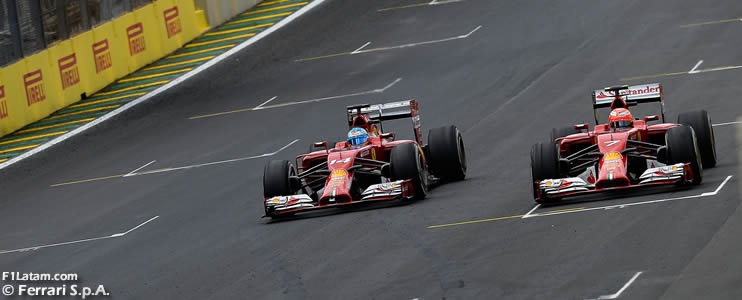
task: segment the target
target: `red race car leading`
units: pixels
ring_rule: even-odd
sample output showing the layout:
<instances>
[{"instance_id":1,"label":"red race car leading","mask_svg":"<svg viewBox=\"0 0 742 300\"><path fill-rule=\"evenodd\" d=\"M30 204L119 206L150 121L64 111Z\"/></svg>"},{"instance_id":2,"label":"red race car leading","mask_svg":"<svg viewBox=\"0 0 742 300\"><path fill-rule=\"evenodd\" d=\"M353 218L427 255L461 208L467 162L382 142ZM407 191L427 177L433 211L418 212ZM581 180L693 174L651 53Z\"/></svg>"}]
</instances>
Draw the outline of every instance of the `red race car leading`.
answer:
<instances>
[{"instance_id":1,"label":"red race car leading","mask_svg":"<svg viewBox=\"0 0 742 300\"><path fill-rule=\"evenodd\" d=\"M430 129L427 144L423 144L418 111L418 103L414 100L374 105L362 104L347 107L349 131L347 140L336 143L332 148L325 141L312 144L309 153L297 156L296 161L297 168L287 160L272 160L265 166L263 179L265 216L276 218L304 211L342 206L364 202L403 199L421 199L425 197L431 184L435 182L461 180L465 177L467 168L463 138L455 125ZM383 131L382 121L411 117L415 140L395 140L395 133Z\"/></svg>"},{"instance_id":2,"label":"red race car leading","mask_svg":"<svg viewBox=\"0 0 742 300\"><path fill-rule=\"evenodd\" d=\"M534 199L539 203L555 202L565 197L597 192L666 184L687 185L701 184L703 169L716 166L716 154L713 128L708 113L704 110L679 114L677 123L666 123L665 118L662 86L656 83L633 86L617 86L594 91L592 96L596 125L591 131L587 123L552 130L552 139L548 142L534 144L531 154L531 168ZM635 105L657 101L660 105L661 116L653 115L635 120L629 108ZM599 124L599 108L611 108L608 124ZM657 124L648 124L653 121L662 121Z\"/></svg>"}]
</instances>

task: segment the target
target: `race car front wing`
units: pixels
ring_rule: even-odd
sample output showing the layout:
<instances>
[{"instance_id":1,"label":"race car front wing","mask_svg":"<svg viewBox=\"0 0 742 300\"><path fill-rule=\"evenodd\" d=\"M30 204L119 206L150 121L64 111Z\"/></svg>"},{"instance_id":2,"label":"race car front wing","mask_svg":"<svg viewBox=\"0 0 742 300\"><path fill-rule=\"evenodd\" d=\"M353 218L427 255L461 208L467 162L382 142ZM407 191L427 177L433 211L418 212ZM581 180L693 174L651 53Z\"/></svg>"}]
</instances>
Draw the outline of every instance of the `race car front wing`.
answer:
<instances>
[{"instance_id":1,"label":"race car front wing","mask_svg":"<svg viewBox=\"0 0 742 300\"><path fill-rule=\"evenodd\" d=\"M361 194L361 199L352 201L319 205L318 202L313 199L308 195L304 194L285 196L278 196L265 199L265 203L266 211L272 212L265 216L271 216L302 211L336 207L340 206L365 202L403 199L413 196L413 190L411 181L410 179L371 185Z\"/></svg>"},{"instance_id":2,"label":"race car front wing","mask_svg":"<svg viewBox=\"0 0 742 300\"><path fill-rule=\"evenodd\" d=\"M559 198L566 196L573 196L605 190L612 190L650 185L686 183L692 180L687 175L692 173L689 163L680 163L672 165L650 168L643 172L639 179L640 180L638 184L600 189L596 189L595 184L591 183L580 177L573 177L557 179L547 179L537 182L538 188L537 199Z\"/></svg>"}]
</instances>

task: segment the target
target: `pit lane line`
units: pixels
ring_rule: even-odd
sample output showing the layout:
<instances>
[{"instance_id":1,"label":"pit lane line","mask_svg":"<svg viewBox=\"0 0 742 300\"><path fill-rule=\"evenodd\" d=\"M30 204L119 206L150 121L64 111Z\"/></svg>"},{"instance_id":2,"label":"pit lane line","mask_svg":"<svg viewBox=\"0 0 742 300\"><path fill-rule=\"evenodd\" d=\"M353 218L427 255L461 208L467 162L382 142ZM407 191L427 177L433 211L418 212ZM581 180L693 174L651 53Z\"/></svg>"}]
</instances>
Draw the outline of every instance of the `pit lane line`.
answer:
<instances>
[{"instance_id":1,"label":"pit lane line","mask_svg":"<svg viewBox=\"0 0 742 300\"><path fill-rule=\"evenodd\" d=\"M624 208L634 206L667 202L690 199L700 198L714 196L718 194L726 184L734 175L730 175L712 192L707 192L695 195L686 196L662 199L629 203L603 206L587 208L582 207L578 208L573 208L554 211L550 211L543 213L534 213L530 212L527 214L502 217L476 220L453 223L427 226L428 229L432 229L477 223L519 218L522 219L526 219L538 217L543 217L566 214L592 211L599 210L608 210L618 208Z\"/></svg>"},{"instance_id":2,"label":"pit lane line","mask_svg":"<svg viewBox=\"0 0 742 300\"><path fill-rule=\"evenodd\" d=\"M124 232L117 233L105 236L77 240L65 242L50 244L41 245L11 250L0 250L0 255L5 254L21 252L32 251L47 248L68 245L88 242L107 239L118 238L125 236L130 233L153 221L160 216L154 216L146 221Z\"/></svg>"},{"instance_id":3,"label":"pit lane line","mask_svg":"<svg viewBox=\"0 0 742 300\"><path fill-rule=\"evenodd\" d=\"M354 93L320 98L300 101L293 101L284 103L269 105L265 105L269 102L276 99L278 97L274 97L263 103L255 107L250 108L246 108L229 111L196 116L189 117L190 120L220 116L237 113L251 111L281 107L300 104L312 103L343 98L361 96L366 95L383 93L388 89L392 87L402 80L402 77L394 79L394 81L381 88L360 92Z\"/></svg>"},{"instance_id":4,"label":"pit lane line","mask_svg":"<svg viewBox=\"0 0 742 300\"><path fill-rule=\"evenodd\" d=\"M189 169L228 163L232 163L241 161L273 156L301 140L296 138L295 140L282 147L274 152L258 155L238 158L212 162L191 165L178 167L164 168L148 171L138 172L143 168L150 165L156 161L153 161L128 173L124 174L115 175L93 178L54 184L50 185L50 187L57 187L75 184L106 180L110 179L155 174Z\"/></svg>"},{"instance_id":5,"label":"pit lane line","mask_svg":"<svg viewBox=\"0 0 742 300\"><path fill-rule=\"evenodd\" d=\"M470 37L475 32L482 28L482 25L480 25L475 28L466 34L456 36L452 37L428 41L419 42L400 45L367 49L363 50L359 50L348 52L344 52L313 57L305 58L294 60L294 62L302 62L347 55L351 55L362 54L371 52L384 51L405 48L414 47L424 45L439 43L462 39L466 39Z\"/></svg>"}]
</instances>

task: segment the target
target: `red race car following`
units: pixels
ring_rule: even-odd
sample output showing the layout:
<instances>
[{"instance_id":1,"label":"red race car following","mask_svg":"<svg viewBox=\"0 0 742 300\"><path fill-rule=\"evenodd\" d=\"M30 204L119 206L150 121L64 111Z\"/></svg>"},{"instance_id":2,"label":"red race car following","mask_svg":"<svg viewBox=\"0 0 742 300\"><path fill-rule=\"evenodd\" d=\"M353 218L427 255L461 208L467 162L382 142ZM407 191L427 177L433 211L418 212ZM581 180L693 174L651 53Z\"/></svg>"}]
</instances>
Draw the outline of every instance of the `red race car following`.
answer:
<instances>
[{"instance_id":1,"label":"red race car following","mask_svg":"<svg viewBox=\"0 0 742 300\"><path fill-rule=\"evenodd\" d=\"M534 199L539 203L551 203L568 196L582 195L596 192L665 184L696 185L701 183L703 168L710 168L716 165L716 154L713 128L708 113L704 110L679 114L677 123L666 123L665 118L662 85L654 84L612 87L594 91L592 96L596 125L591 131L587 123L553 130L550 142L534 144L531 153L531 167ZM661 115L646 116L642 119L634 119L628 108L637 104L659 102ZM599 124L599 108L611 108L608 124ZM662 121L657 124L648 124L653 121Z\"/></svg>"},{"instance_id":2,"label":"red race car following","mask_svg":"<svg viewBox=\"0 0 742 300\"><path fill-rule=\"evenodd\" d=\"M421 199L425 197L431 184L441 181L464 180L467 168L463 138L455 125L430 129L427 144L423 144L418 111L418 103L414 100L398 102L374 105L362 104L347 107L348 124L351 129L347 141L340 141L330 148L326 141L311 144L310 153L296 156L296 167L287 160L272 160L265 166L263 179L265 216L275 218L293 214L297 212L342 206L363 202L404 199ZM382 121L411 117L415 140L396 140L393 132L383 132Z\"/></svg>"}]
</instances>

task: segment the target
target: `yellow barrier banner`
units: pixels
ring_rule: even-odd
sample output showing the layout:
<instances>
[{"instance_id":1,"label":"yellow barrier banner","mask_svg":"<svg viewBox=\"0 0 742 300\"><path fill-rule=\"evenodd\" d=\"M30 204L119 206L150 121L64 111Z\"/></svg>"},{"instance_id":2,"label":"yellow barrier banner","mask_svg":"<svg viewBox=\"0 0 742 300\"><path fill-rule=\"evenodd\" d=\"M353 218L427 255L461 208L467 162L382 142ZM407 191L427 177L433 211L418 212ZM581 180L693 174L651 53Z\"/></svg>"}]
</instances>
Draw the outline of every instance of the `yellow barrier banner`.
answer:
<instances>
[{"instance_id":1,"label":"yellow barrier banner","mask_svg":"<svg viewBox=\"0 0 742 300\"><path fill-rule=\"evenodd\" d=\"M61 98L59 103L61 108L80 99L82 93L84 93L81 82L79 63L81 55L77 54L74 50L72 44L72 40L67 40L59 43L53 47L49 48L50 58L52 62L52 72L50 78L52 80L57 80L61 88L56 91Z\"/></svg>"},{"instance_id":2,"label":"yellow barrier banner","mask_svg":"<svg viewBox=\"0 0 742 300\"><path fill-rule=\"evenodd\" d=\"M80 100L82 94L91 95L119 78L123 77L172 52L200 34L196 11L193 0L158 0L67 40L59 42L53 46L18 62L0 69L0 136L6 135L27 125L45 117L56 111Z\"/></svg>"}]
</instances>

